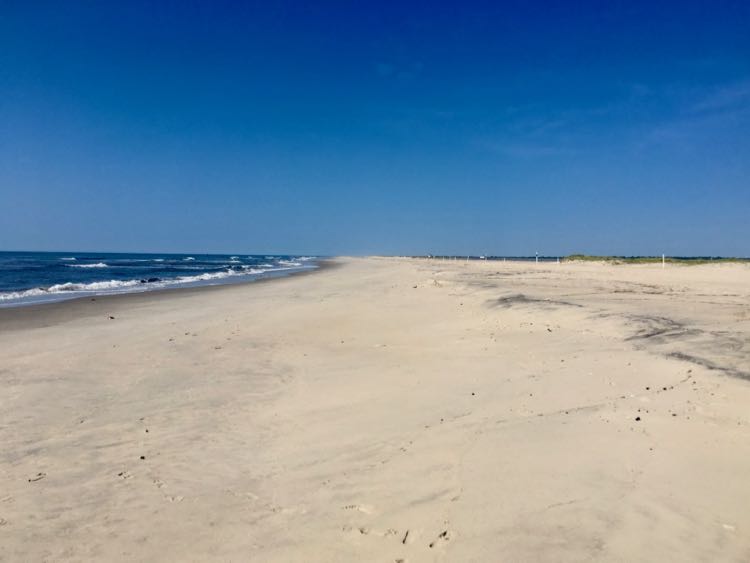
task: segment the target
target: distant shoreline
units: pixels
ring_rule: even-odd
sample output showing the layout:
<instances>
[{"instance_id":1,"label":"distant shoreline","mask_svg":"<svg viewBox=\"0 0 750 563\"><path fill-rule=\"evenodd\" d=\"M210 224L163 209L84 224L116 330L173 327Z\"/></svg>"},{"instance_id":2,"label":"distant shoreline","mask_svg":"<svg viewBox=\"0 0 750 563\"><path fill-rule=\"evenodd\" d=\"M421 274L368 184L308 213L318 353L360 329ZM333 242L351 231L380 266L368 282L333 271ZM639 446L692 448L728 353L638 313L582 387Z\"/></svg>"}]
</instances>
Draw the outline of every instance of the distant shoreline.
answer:
<instances>
[{"instance_id":1,"label":"distant shoreline","mask_svg":"<svg viewBox=\"0 0 750 563\"><path fill-rule=\"evenodd\" d=\"M617 264L641 264L662 263L677 264L694 265L718 263L750 263L750 258L697 256L693 257L647 256L608 256L586 255L575 254L564 257L564 261L578 261L605 262Z\"/></svg>"},{"instance_id":2,"label":"distant shoreline","mask_svg":"<svg viewBox=\"0 0 750 563\"><path fill-rule=\"evenodd\" d=\"M425 259L479 261L487 261L548 262L604 262L614 264L655 264L660 263L694 265L720 263L750 263L750 258L713 256L626 256L610 255L594 255L575 254L563 256L515 256L439 255L417 255L409 256L410 258Z\"/></svg>"}]
</instances>

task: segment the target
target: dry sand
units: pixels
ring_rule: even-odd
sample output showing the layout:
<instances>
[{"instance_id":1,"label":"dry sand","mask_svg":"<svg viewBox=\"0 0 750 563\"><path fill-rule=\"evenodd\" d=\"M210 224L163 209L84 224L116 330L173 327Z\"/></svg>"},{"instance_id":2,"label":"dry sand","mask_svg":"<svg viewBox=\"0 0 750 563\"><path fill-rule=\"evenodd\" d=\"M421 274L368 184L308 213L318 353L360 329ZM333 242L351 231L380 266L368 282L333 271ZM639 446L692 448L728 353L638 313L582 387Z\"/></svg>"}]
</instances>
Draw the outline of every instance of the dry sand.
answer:
<instances>
[{"instance_id":1,"label":"dry sand","mask_svg":"<svg viewBox=\"0 0 750 563\"><path fill-rule=\"evenodd\" d=\"M225 288L106 298L0 311L0 560L7 561L746 561L750 560L750 267L739 265L680 266L577 264L541 264L383 259L341 259L340 266L307 276Z\"/></svg>"}]
</instances>

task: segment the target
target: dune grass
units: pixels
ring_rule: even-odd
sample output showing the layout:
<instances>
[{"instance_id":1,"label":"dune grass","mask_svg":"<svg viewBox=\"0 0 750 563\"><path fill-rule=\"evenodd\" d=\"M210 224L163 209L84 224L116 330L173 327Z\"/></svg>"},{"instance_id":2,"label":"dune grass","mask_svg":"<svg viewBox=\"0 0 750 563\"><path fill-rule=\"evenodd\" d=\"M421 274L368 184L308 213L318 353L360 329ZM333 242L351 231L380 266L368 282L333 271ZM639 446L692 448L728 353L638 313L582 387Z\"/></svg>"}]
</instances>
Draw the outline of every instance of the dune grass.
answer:
<instances>
[{"instance_id":1,"label":"dune grass","mask_svg":"<svg viewBox=\"0 0 750 563\"><path fill-rule=\"evenodd\" d=\"M658 264L662 262L662 256L602 256L579 254L575 254L564 257L562 261L597 262L605 262L615 264ZM724 263L750 263L750 259L746 258L728 257L666 257L665 262L670 264L693 265Z\"/></svg>"}]
</instances>

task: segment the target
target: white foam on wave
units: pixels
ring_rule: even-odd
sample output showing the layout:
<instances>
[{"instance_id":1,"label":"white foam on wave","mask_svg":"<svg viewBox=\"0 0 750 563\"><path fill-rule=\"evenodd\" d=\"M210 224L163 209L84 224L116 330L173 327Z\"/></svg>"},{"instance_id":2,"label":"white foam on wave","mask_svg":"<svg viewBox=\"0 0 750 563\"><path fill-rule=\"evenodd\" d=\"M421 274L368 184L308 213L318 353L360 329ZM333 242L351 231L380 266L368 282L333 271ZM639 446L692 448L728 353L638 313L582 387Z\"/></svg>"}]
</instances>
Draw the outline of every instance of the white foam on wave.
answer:
<instances>
[{"instance_id":1,"label":"white foam on wave","mask_svg":"<svg viewBox=\"0 0 750 563\"><path fill-rule=\"evenodd\" d=\"M182 276L164 281L164 285L183 284L187 284L197 282L214 281L236 276L245 276L266 273L270 270L261 269L246 265L239 270L230 269L217 272L210 272L192 276ZM289 268L278 268L276 270L285 270Z\"/></svg>"},{"instance_id":2,"label":"white foam on wave","mask_svg":"<svg viewBox=\"0 0 750 563\"><path fill-rule=\"evenodd\" d=\"M129 280L125 281L115 280L86 283L74 283L70 282L52 285L48 288L35 288L23 291L3 293L0 293L0 301L17 300L33 297L39 297L60 294L77 293L75 292L86 293L119 290L141 285L140 280Z\"/></svg>"},{"instance_id":3,"label":"white foam on wave","mask_svg":"<svg viewBox=\"0 0 750 563\"><path fill-rule=\"evenodd\" d=\"M194 257L190 256L187 257L182 260L187 261L194 261L195 259Z\"/></svg>"},{"instance_id":4,"label":"white foam on wave","mask_svg":"<svg viewBox=\"0 0 750 563\"><path fill-rule=\"evenodd\" d=\"M42 296L47 295L48 292L46 290L39 288L32 289L18 292L14 292L0 293L0 301L11 300L18 300L31 297Z\"/></svg>"},{"instance_id":5,"label":"white foam on wave","mask_svg":"<svg viewBox=\"0 0 750 563\"><path fill-rule=\"evenodd\" d=\"M194 282L218 280L227 278L236 275L241 275L241 272L237 272L230 270L211 273L205 273L193 276L181 276L175 279L174 283L190 283Z\"/></svg>"},{"instance_id":6,"label":"white foam on wave","mask_svg":"<svg viewBox=\"0 0 750 563\"><path fill-rule=\"evenodd\" d=\"M287 266L291 266L296 267L302 266L301 262L286 260L279 260L278 263L279 264Z\"/></svg>"},{"instance_id":7,"label":"white foam on wave","mask_svg":"<svg viewBox=\"0 0 750 563\"><path fill-rule=\"evenodd\" d=\"M100 263L90 264L71 264L65 265L69 267L82 268L105 268L109 267L106 263L98 262Z\"/></svg>"},{"instance_id":8,"label":"white foam on wave","mask_svg":"<svg viewBox=\"0 0 750 563\"><path fill-rule=\"evenodd\" d=\"M67 261L75 261L78 259L75 257L61 257L60 260Z\"/></svg>"},{"instance_id":9,"label":"white foam on wave","mask_svg":"<svg viewBox=\"0 0 750 563\"><path fill-rule=\"evenodd\" d=\"M203 282L218 282L229 277L243 277L297 269L302 265L296 262L288 261L278 261L287 263L286 267L281 267L265 264L255 267L247 265L238 270L229 269L216 272L207 272L202 274L165 279L149 283L144 283L140 280L113 280L84 283L77 283L69 282L61 284L56 284L47 288L34 288L28 290L4 293L0 292L0 303L5 302L28 300L35 298L55 297L100 294L112 294L163 288L181 285L199 284ZM96 265L81 265L93 267Z\"/></svg>"},{"instance_id":10,"label":"white foam on wave","mask_svg":"<svg viewBox=\"0 0 750 563\"><path fill-rule=\"evenodd\" d=\"M46 289L47 293L75 292L78 291L100 291L133 287L141 284L140 280L127 280L125 281L117 280L104 281L87 283L75 283L69 282L61 284L56 284Z\"/></svg>"},{"instance_id":11,"label":"white foam on wave","mask_svg":"<svg viewBox=\"0 0 750 563\"><path fill-rule=\"evenodd\" d=\"M265 272L266 270L258 267L254 267L249 265L242 265L243 273L248 274L257 274Z\"/></svg>"}]
</instances>

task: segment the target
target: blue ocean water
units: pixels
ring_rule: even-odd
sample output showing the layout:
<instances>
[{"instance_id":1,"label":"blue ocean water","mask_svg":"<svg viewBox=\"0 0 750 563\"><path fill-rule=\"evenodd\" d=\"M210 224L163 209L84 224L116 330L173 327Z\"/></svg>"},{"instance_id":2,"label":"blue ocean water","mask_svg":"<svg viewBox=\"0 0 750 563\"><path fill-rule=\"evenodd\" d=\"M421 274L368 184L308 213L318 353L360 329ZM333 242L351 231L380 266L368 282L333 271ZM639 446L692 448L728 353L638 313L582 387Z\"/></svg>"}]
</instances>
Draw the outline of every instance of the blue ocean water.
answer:
<instances>
[{"instance_id":1,"label":"blue ocean water","mask_svg":"<svg viewBox=\"0 0 750 563\"><path fill-rule=\"evenodd\" d=\"M0 307L60 300L84 296L146 291L168 288L231 283L281 275L317 267L315 257L289 255L141 254L106 253L0 252Z\"/></svg>"}]
</instances>

